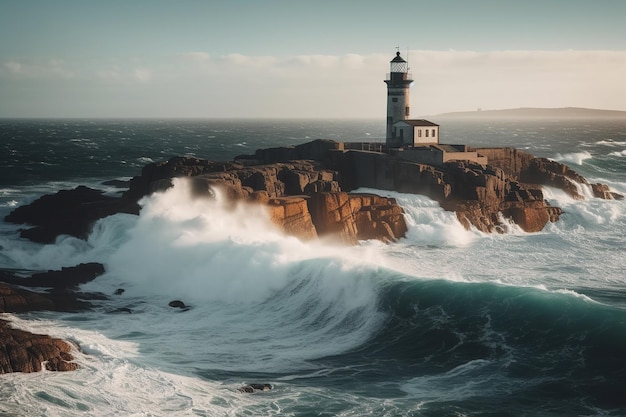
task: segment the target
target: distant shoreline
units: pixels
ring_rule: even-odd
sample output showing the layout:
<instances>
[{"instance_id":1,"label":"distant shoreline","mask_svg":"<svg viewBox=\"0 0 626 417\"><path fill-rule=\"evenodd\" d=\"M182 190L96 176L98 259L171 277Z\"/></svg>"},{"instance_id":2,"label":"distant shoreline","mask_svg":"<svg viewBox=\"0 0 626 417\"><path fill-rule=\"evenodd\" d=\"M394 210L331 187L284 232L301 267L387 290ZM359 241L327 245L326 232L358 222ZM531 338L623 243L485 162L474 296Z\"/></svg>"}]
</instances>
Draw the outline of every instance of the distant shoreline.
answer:
<instances>
[{"instance_id":1,"label":"distant shoreline","mask_svg":"<svg viewBox=\"0 0 626 417\"><path fill-rule=\"evenodd\" d=\"M564 108L526 108L491 110L480 110L460 112L452 112L429 116L433 118L466 119L543 119L547 118L558 119L626 119L626 111L595 109L570 107Z\"/></svg>"}]
</instances>

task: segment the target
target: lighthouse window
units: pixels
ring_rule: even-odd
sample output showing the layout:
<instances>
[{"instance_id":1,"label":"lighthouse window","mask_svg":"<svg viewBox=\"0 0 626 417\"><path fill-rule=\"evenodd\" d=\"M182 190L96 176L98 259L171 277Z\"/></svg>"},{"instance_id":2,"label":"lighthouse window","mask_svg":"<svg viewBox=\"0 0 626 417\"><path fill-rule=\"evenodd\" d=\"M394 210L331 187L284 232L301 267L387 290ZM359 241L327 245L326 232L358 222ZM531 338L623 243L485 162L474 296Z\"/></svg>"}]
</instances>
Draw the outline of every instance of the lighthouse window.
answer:
<instances>
[{"instance_id":1,"label":"lighthouse window","mask_svg":"<svg viewBox=\"0 0 626 417\"><path fill-rule=\"evenodd\" d=\"M405 115L408 117L410 114L410 109L407 105L405 108Z\"/></svg>"}]
</instances>

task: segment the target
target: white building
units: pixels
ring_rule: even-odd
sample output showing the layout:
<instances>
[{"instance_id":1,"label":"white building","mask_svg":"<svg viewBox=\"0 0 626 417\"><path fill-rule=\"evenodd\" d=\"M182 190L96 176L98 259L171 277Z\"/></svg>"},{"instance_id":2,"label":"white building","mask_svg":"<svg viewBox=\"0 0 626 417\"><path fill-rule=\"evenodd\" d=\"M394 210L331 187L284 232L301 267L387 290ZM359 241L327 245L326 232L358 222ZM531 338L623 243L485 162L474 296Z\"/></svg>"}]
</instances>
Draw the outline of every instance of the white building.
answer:
<instances>
[{"instance_id":1,"label":"white building","mask_svg":"<svg viewBox=\"0 0 626 417\"><path fill-rule=\"evenodd\" d=\"M396 122L392 126L392 133L391 138L393 143L400 147L405 146L418 146L424 144L439 144L439 125L429 121L421 119L416 119L414 120L404 120Z\"/></svg>"}]
</instances>

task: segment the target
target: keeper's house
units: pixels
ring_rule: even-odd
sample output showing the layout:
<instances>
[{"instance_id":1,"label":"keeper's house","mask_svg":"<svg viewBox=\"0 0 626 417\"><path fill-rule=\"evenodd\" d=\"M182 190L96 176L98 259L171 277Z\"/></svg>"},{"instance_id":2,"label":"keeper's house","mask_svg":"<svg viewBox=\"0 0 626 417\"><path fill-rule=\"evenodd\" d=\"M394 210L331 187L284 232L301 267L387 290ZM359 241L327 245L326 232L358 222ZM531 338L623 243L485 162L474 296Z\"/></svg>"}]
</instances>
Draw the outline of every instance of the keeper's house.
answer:
<instances>
[{"instance_id":1,"label":"keeper's house","mask_svg":"<svg viewBox=\"0 0 626 417\"><path fill-rule=\"evenodd\" d=\"M429 121L421 119L411 119L399 121L392 125L392 136L391 141L400 146L418 146L421 144L439 144L439 125Z\"/></svg>"}]
</instances>

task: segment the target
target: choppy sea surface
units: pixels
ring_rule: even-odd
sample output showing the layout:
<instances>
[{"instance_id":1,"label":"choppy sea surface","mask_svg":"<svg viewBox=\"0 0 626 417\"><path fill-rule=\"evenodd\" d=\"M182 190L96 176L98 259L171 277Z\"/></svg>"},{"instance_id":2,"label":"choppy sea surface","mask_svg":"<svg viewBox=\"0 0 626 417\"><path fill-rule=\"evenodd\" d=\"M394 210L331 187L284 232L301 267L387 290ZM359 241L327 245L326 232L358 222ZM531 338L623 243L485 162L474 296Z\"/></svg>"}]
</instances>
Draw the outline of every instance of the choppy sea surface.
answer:
<instances>
[{"instance_id":1,"label":"choppy sea surface","mask_svg":"<svg viewBox=\"0 0 626 417\"><path fill-rule=\"evenodd\" d=\"M601 416L626 416L626 202L595 199L583 186L588 198L576 202L557 189L544 189L547 200L565 209L561 220L538 233L526 234L511 224L506 234L490 235L462 228L455 217L424 196L381 192L396 197L405 209L409 230L407 237L390 245L365 240L355 247L338 247L329 242L302 242L272 229L262 209L225 209L219 200L191 200L185 181L179 180L171 190L143 199L141 216L115 215L98 221L87 242L66 236L47 246L19 239L18 226L0 222L0 268L40 271L91 261L104 263L107 273L81 288L111 295L92 310L76 313L37 312L2 316L18 327L78 342L82 351L73 353L81 368L75 372L0 375L0 415L29 416ZM0 216L47 193L84 184L115 194L120 190L101 185L102 181L139 175L142 165L181 154L222 161L266 147L297 144L319 138L352 141L383 141L384 120L241 120L0 120ZM567 164L593 182L607 183L617 193L626 194L626 121L590 120L445 121L441 121L442 142L486 146L514 146ZM255 382L272 384L274 390L253 394L239 393L238 387ZM193 308L184 312L167 307L170 300L181 299ZM129 308L133 314L110 313L119 308ZM112 295L118 287L127 290L121 295Z\"/></svg>"}]
</instances>

